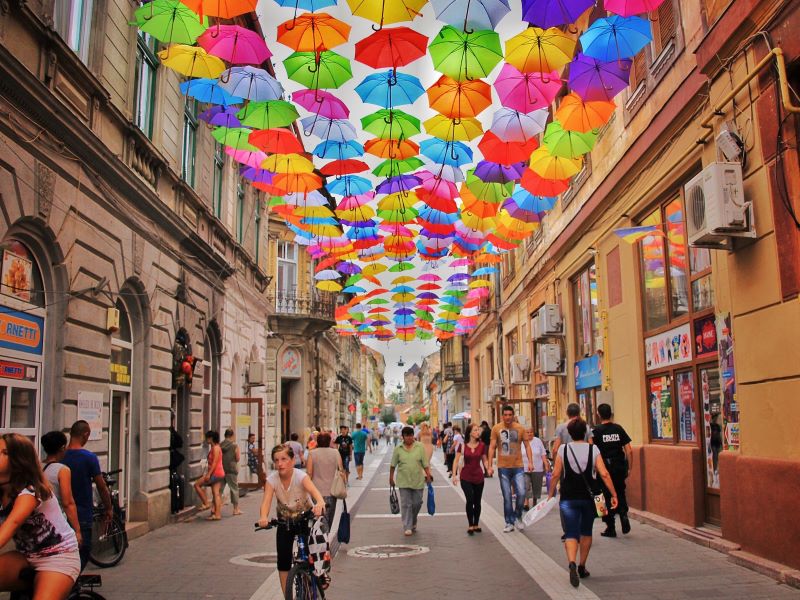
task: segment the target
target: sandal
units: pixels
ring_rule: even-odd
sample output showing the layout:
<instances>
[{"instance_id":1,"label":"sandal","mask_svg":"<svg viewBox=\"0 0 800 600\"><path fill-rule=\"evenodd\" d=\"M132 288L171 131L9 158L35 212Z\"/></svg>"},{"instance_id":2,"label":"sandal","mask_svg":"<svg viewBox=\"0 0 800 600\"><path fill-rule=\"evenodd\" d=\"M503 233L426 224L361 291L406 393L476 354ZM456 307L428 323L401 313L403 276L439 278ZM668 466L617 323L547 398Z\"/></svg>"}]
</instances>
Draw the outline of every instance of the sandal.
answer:
<instances>
[{"instance_id":1,"label":"sandal","mask_svg":"<svg viewBox=\"0 0 800 600\"><path fill-rule=\"evenodd\" d=\"M197 506L198 511L203 511L207 510L211 508L211 505L209 504L203 504Z\"/></svg>"},{"instance_id":2,"label":"sandal","mask_svg":"<svg viewBox=\"0 0 800 600\"><path fill-rule=\"evenodd\" d=\"M221 520L221 516L209 515L211 516L206 517L206 520L211 521L216 521Z\"/></svg>"}]
</instances>

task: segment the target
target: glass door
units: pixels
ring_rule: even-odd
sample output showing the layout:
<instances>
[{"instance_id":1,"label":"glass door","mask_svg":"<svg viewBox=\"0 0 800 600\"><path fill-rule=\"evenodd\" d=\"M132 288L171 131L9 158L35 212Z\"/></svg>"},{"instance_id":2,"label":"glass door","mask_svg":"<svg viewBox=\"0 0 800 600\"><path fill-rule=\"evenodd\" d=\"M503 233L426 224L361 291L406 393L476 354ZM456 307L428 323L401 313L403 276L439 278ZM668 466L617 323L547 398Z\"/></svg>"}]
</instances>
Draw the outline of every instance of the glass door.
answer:
<instances>
[{"instance_id":1,"label":"glass door","mask_svg":"<svg viewBox=\"0 0 800 600\"><path fill-rule=\"evenodd\" d=\"M124 391L112 391L110 411L109 450L109 471L123 471L114 477L118 482L120 505L124 507L127 505L127 482L129 477L128 468L129 428L129 393Z\"/></svg>"},{"instance_id":2,"label":"glass door","mask_svg":"<svg viewBox=\"0 0 800 600\"><path fill-rule=\"evenodd\" d=\"M722 412L722 400L719 369L715 365L699 366L700 397L702 408L702 437L705 462L705 511L706 521L712 524L719 525L721 521L720 504L719 455L723 447L723 436L724 426Z\"/></svg>"}]
</instances>

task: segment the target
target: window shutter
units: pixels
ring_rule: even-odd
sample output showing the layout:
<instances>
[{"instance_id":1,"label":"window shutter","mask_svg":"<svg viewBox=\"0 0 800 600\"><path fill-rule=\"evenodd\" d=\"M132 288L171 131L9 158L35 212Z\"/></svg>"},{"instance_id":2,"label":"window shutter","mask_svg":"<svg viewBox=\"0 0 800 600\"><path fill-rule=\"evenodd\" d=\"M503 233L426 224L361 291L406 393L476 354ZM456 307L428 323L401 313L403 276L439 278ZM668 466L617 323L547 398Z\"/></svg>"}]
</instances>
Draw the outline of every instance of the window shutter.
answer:
<instances>
[{"instance_id":1,"label":"window shutter","mask_svg":"<svg viewBox=\"0 0 800 600\"><path fill-rule=\"evenodd\" d=\"M633 64L631 68L630 87L632 93L640 84L646 80L646 50L642 49L633 59Z\"/></svg>"},{"instance_id":2,"label":"window shutter","mask_svg":"<svg viewBox=\"0 0 800 600\"><path fill-rule=\"evenodd\" d=\"M665 0L651 16L656 19L654 22L654 40L657 54L664 50L676 33L676 15L674 5L672 0Z\"/></svg>"}]
</instances>

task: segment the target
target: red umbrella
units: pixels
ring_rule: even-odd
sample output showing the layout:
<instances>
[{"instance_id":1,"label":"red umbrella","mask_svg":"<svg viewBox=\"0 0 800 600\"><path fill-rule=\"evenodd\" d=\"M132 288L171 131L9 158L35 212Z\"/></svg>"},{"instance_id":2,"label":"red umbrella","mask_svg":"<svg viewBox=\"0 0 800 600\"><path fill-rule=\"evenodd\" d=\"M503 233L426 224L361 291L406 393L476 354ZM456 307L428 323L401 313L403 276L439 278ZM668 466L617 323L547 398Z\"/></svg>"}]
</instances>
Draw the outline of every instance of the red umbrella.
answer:
<instances>
[{"instance_id":1,"label":"red umbrella","mask_svg":"<svg viewBox=\"0 0 800 600\"><path fill-rule=\"evenodd\" d=\"M565 192L569 187L569 180L547 179L543 178L529 168L526 168L521 179L520 184L523 188L535 195L553 197Z\"/></svg>"},{"instance_id":2,"label":"red umbrella","mask_svg":"<svg viewBox=\"0 0 800 600\"><path fill-rule=\"evenodd\" d=\"M365 162L355 159L344 159L340 160L335 160L323 166L320 171L323 175L330 176L342 176L362 172L368 170L369 166Z\"/></svg>"},{"instance_id":3,"label":"red umbrella","mask_svg":"<svg viewBox=\"0 0 800 600\"><path fill-rule=\"evenodd\" d=\"M420 58L426 54L428 41L427 37L407 27L397 27L393 28L383 28L360 41L355 44L355 60L377 69L385 67L395 68L406 65Z\"/></svg>"},{"instance_id":4,"label":"red umbrella","mask_svg":"<svg viewBox=\"0 0 800 600\"><path fill-rule=\"evenodd\" d=\"M527 161L530 157L531 153L538 147L538 142L536 138L531 138L524 142L507 142L501 139L491 131L487 131L477 146L486 160L504 165L510 165L518 162Z\"/></svg>"},{"instance_id":5,"label":"red umbrella","mask_svg":"<svg viewBox=\"0 0 800 600\"><path fill-rule=\"evenodd\" d=\"M254 130L249 136L248 140L250 144L268 153L277 154L300 154L304 152L303 145L289 129L276 128L274 129Z\"/></svg>"}]
</instances>

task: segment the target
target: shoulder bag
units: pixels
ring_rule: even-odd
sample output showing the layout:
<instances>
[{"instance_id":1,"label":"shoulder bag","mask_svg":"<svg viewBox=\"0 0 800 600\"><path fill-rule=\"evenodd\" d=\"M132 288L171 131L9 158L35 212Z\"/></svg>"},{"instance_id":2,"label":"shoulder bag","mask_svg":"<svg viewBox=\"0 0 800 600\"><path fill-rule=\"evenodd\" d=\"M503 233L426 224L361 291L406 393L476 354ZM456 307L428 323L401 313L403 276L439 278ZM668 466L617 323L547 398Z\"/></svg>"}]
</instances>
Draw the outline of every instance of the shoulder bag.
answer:
<instances>
[{"instance_id":1,"label":"shoulder bag","mask_svg":"<svg viewBox=\"0 0 800 600\"><path fill-rule=\"evenodd\" d=\"M337 534L337 538L338 542L346 544L350 542L350 515L347 509L346 501L343 502L343 511L341 514Z\"/></svg>"},{"instance_id":2,"label":"shoulder bag","mask_svg":"<svg viewBox=\"0 0 800 600\"><path fill-rule=\"evenodd\" d=\"M608 514L608 509L603 494L593 490L584 472L586 469L584 468L580 473L589 494L593 499L595 505L597 516L602 518ZM590 445L587 467L592 464L593 454L593 447ZM580 466L579 462L575 454L570 445L567 445L575 461L576 465Z\"/></svg>"},{"instance_id":3,"label":"shoulder bag","mask_svg":"<svg viewBox=\"0 0 800 600\"><path fill-rule=\"evenodd\" d=\"M343 471L337 467L335 475L331 485L331 495L335 498L344 500L347 496L347 487L343 475Z\"/></svg>"},{"instance_id":4,"label":"shoulder bag","mask_svg":"<svg viewBox=\"0 0 800 600\"><path fill-rule=\"evenodd\" d=\"M427 511L430 516L433 516L435 513L435 501L434 490L431 482L427 482Z\"/></svg>"}]
</instances>

